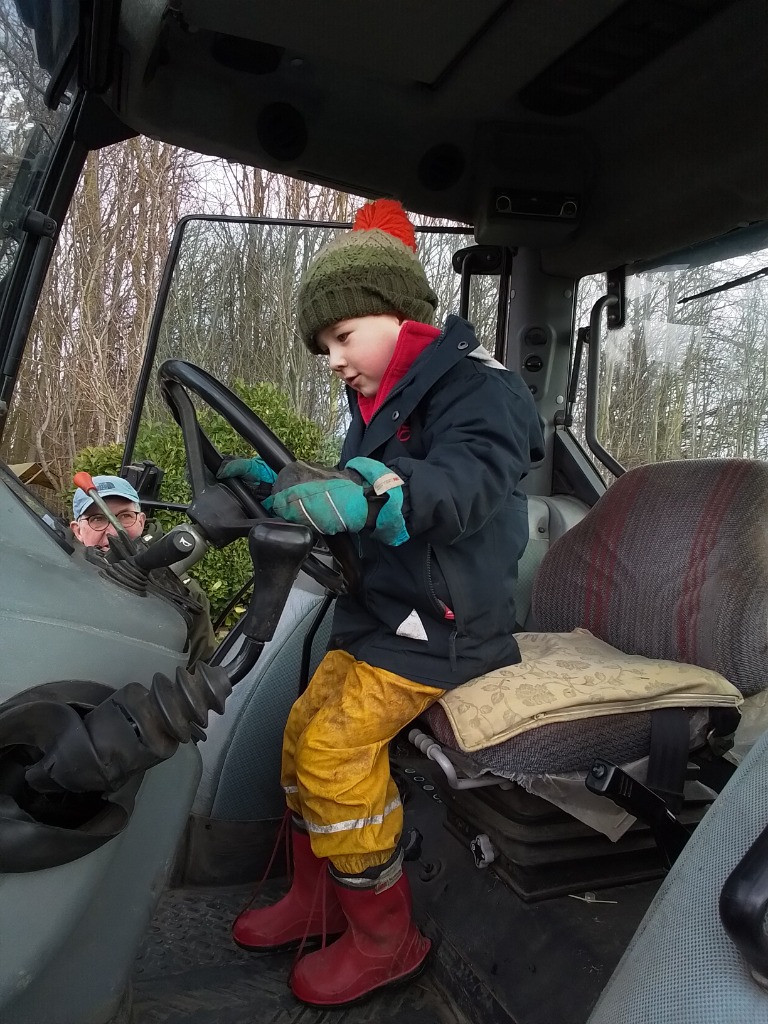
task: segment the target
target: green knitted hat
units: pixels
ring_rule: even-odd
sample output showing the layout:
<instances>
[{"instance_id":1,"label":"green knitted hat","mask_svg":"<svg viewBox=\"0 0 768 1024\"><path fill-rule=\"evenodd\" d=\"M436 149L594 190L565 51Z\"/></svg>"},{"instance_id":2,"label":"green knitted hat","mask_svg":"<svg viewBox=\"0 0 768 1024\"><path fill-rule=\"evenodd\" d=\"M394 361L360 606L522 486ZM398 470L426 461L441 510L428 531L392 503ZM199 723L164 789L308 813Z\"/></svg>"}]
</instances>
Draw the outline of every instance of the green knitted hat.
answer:
<instances>
[{"instance_id":1,"label":"green knitted hat","mask_svg":"<svg viewBox=\"0 0 768 1024\"><path fill-rule=\"evenodd\" d=\"M298 328L303 342L314 354L320 354L316 339L317 332L344 319L385 313L398 313L406 319L432 324L438 299L429 285L423 268L415 255L416 245L413 227L399 202L385 199L366 204L357 214L352 230L334 239L320 251L303 276L298 292Z\"/></svg>"}]
</instances>

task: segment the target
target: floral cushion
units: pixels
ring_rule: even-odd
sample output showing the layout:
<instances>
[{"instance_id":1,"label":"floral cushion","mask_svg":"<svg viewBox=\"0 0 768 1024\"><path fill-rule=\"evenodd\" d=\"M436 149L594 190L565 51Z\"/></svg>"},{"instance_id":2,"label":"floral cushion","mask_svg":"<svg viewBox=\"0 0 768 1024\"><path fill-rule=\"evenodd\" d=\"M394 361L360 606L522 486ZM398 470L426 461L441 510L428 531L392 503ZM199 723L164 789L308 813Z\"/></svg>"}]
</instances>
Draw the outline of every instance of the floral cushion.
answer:
<instances>
[{"instance_id":1,"label":"floral cushion","mask_svg":"<svg viewBox=\"0 0 768 1024\"><path fill-rule=\"evenodd\" d=\"M541 725L673 706L694 707L739 706L744 699L738 689L717 672L681 662L652 660L638 655L626 655L581 628L569 633L516 633L522 659L521 663L492 671L444 694L440 701L454 731L458 748L469 753L497 744Z\"/></svg>"}]
</instances>

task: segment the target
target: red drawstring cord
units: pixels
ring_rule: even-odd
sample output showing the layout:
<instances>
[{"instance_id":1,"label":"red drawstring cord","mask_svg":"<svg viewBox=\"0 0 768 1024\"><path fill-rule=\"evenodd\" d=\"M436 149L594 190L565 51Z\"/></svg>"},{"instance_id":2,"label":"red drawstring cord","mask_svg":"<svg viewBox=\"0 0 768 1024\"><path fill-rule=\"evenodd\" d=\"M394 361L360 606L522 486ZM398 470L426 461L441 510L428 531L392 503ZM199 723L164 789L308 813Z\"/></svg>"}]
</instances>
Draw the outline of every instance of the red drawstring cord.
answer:
<instances>
[{"instance_id":1,"label":"red drawstring cord","mask_svg":"<svg viewBox=\"0 0 768 1024\"><path fill-rule=\"evenodd\" d=\"M251 907L269 876L281 842L284 844L286 860L286 873L290 882L292 878L292 831L290 824L293 813L290 808L286 808L277 833L275 843L266 868L263 875L256 885L254 890L247 902L238 913L237 917Z\"/></svg>"},{"instance_id":2,"label":"red drawstring cord","mask_svg":"<svg viewBox=\"0 0 768 1024\"><path fill-rule=\"evenodd\" d=\"M307 940L310 924L314 914L315 907L317 900L318 890L321 890L321 914L322 924L321 949L326 947L327 931L327 902L326 895L327 889L323 872L321 872L318 877L317 883L313 895L312 902L303 937L294 957L289 974L289 977L297 963L301 959Z\"/></svg>"}]
</instances>

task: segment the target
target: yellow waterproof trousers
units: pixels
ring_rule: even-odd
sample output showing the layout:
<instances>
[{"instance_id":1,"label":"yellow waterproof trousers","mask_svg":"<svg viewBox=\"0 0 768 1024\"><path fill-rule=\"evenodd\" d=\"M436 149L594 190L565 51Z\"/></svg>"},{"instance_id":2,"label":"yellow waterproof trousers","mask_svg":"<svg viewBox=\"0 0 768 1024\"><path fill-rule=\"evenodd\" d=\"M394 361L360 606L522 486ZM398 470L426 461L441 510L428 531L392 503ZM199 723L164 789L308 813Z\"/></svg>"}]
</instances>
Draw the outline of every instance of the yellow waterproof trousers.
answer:
<instances>
[{"instance_id":1,"label":"yellow waterproof trousers","mask_svg":"<svg viewBox=\"0 0 768 1024\"><path fill-rule=\"evenodd\" d=\"M443 690L416 683L354 659L349 653L335 649L324 656L307 689L292 706L284 732L281 779L289 807L306 822L314 855L328 858L342 875L356 874L385 862L393 855L402 831L403 814L399 793L389 771L388 743L405 726L443 695Z\"/></svg>"}]
</instances>

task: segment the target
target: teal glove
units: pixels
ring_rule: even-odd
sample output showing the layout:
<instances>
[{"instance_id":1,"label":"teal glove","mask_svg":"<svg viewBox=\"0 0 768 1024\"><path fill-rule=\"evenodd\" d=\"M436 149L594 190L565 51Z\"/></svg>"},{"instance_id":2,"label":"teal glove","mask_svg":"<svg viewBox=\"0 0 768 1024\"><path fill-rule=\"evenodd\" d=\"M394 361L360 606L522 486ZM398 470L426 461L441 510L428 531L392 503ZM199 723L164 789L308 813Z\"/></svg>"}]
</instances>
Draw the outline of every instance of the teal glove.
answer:
<instances>
[{"instance_id":1,"label":"teal glove","mask_svg":"<svg viewBox=\"0 0 768 1024\"><path fill-rule=\"evenodd\" d=\"M272 497L264 502L264 506L288 522L309 526L327 536L342 532L358 533L366 526L372 528L373 536L385 544L396 547L409 539L402 512L403 491L401 479L381 463L361 456L350 461L344 470L330 470L297 461L284 468L277 478Z\"/></svg>"},{"instance_id":2,"label":"teal glove","mask_svg":"<svg viewBox=\"0 0 768 1024\"><path fill-rule=\"evenodd\" d=\"M347 476L336 475L306 480L273 492L273 496L264 502L264 506L288 522L313 527L318 533L331 536L343 532L357 533L365 526L369 511L368 504L363 488ZM280 487L280 476L275 486Z\"/></svg>"},{"instance_id":3,"label":"teal glove","mask_svg":"<svg viewBox=\"0 0 768 1024\"><path fill-rule=\"evenodd\" d=\"M277 475L261 458L256 457L252 458L236 458L222 463L217 473L217 479L222 480L237 478L252 484L272 484L277 480Z\"/></svg>"},{"instance_id":4,"label":"teal glove","mask_svg":"<svg viewBox=\"0 0 768 1024\"><path fill-rule=\"evenodd\" d=\"M359 474L373 489L376 495L387 495L386 500L377 515L372 533L375 538L390 546L399 546L410 539L402 512L403 498L402 481L399 476L382 463L366 457L355 457L347 463L346 468Z\"/></svg>"}]
</instances>

